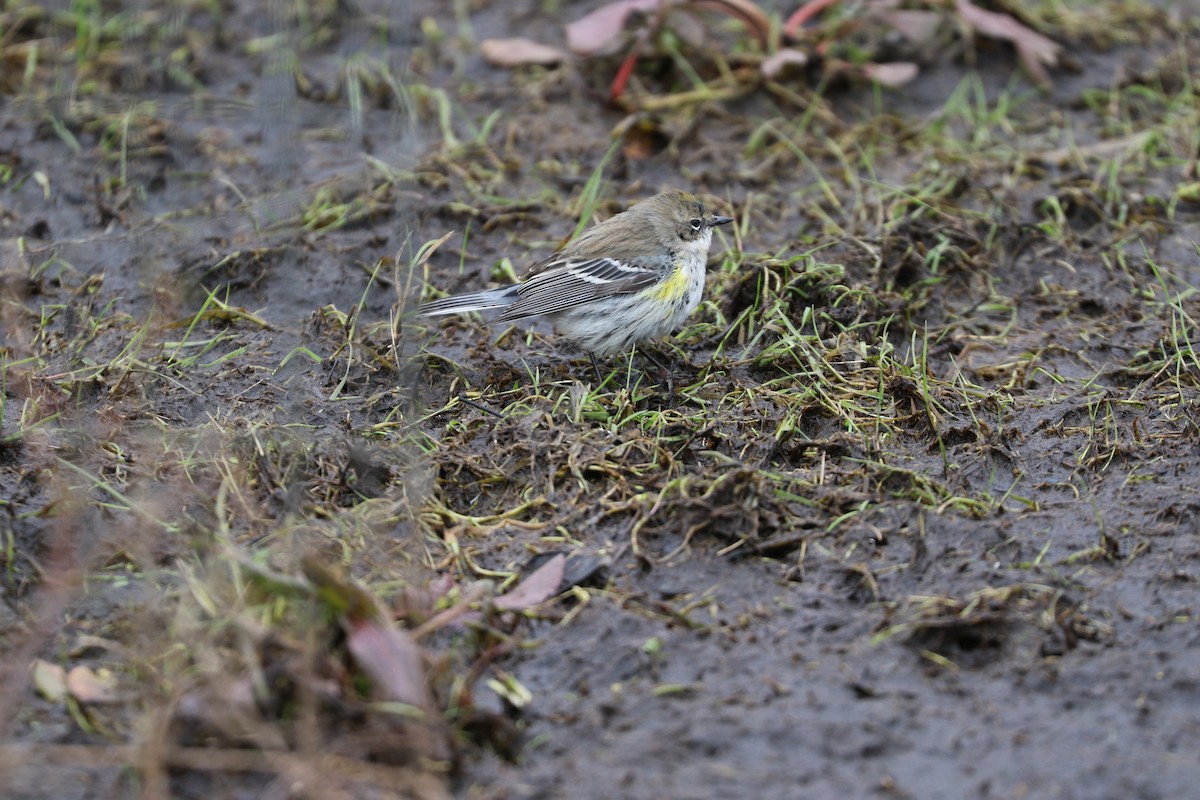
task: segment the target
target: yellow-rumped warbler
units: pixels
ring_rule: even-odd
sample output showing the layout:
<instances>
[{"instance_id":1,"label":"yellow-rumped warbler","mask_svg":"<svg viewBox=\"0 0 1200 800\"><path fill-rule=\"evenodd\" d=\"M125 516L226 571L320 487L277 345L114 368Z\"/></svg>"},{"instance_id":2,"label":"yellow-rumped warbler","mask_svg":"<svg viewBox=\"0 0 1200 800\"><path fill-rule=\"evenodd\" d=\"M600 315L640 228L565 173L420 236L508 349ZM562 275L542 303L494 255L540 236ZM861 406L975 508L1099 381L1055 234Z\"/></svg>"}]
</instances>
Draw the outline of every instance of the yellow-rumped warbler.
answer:
<instances>
[{"instance_id":1,"label":"yellow-rumped warbler","mask_svg":"<svg viewBox=\"0 0 1200 800\"><path fill-rule=\"evenodd\" d=\"M533 267L523 282L509 286L445 298L419 306L418 316L433 316L477 311L502 310L491 322L507 322L541 315L552 321L557 332L578 344L594 357L628 351L634 344L664 336L676 330L697 307L701 300L713 227L733 221L730 217L711 215L694 195L677 190L668 190L645 200L589 229L549 259Z\"/></svg>"}]
</instances>

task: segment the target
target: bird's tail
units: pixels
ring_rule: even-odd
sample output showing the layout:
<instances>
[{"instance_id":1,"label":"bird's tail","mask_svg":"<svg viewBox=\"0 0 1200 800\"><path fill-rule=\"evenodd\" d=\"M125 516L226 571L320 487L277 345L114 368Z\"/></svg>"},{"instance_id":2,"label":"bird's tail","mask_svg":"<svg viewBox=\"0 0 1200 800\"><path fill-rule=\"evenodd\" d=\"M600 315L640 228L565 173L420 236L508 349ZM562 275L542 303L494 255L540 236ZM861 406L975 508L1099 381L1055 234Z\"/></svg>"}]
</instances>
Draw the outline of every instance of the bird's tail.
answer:
<instances>
[{"instance_id":1,"label":"bird's tail","mask_svg":"<svg viewBox=\"0 0 1200 800\"><path fill-rule=\"evenodd\" d=\"M486 311L508 308L516 299L511 295L510 287L505 287L443 298L419 306L416 311L416 315L426 317L465 313L475 311Z\"/></svg>"}]
</instances>

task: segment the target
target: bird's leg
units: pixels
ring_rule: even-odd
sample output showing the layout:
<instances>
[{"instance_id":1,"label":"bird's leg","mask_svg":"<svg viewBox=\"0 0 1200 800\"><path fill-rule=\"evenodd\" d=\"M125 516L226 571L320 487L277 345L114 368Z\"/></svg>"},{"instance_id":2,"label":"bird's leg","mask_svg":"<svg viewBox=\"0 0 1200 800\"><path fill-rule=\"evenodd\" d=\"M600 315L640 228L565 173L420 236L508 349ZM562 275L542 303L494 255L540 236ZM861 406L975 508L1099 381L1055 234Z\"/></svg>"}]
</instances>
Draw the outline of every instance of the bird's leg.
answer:
<instances>
[{"instance_id":1,"label":"bird's leg","mask_svg":"<svg viewBox=\"0 0 1200 800\"><path fill-rule=\"evenodd\" d=\"M673 377L671 371L662 363L651 354L650 350L647 346L643 345L639 347L643 356L655 366L660 387L665 387L669 395L674 393Z\"/></svg>"},{"instance_id":2,"label":"bird's leg","mask_svg":"<svg viewBox=\"0 0 1200 800\"><path fill-rule=\"evenodd\" d=\"M597 384L603 383L603 378L595 356L591 351L587 351L596 376Z\"/></svg>"},{"instance_id":3,"label":"bird's leg","mask_svg":"<svg viewBox=\"0 0 1200 800\"><path fill-rule=\"evenodd\" d=\"M459 400L463 403L480 411L505 420L505 415L481 404L468 399L465 395L460 393Z\"/></svg>"}]
</instances>

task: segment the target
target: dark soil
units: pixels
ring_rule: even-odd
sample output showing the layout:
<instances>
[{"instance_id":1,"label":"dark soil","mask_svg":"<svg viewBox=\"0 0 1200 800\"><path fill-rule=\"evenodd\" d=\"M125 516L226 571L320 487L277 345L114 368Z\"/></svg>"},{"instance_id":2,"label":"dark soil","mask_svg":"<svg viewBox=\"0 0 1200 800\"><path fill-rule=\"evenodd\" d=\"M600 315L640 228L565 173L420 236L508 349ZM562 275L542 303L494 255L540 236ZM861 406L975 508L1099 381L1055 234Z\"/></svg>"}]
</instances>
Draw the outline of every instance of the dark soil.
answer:
<instances>
[{"instance_id":1,"label":"dark soil","mask_svg":"<svg viewBox=\"0 0 1200 800\"><path fill-rule=\"evenodd\" d=\"M477 40L517 35L561 44L563 24L599 4L423 3L414 8L314 5L4 6L0 126L2 281L0 528L4 540L0 776L8 797L917 798L1189 798L1200 784L1200 208L1196 109L1200 26L1189 5L1099 4L1047 30L1070 51L1044 91L1028 82L1007 44L957 39L902 90L878 89L813 68L782 86L653 112L620 110L604 101L620 55L554 68L495 69L479 57ZM596 170L603 178L594 215L603 218L669 185L689 189L738 221L715 242L705 306L655 357L671 365L669 386L640 355L613 359L601 384L586 357L539 325L488 326L473 318L423 325L406 316L425 288L463 292L510 280L572 235ZM410 630L466 597L506 592L532 574L540 554L570 553L561 593L516 613L484 608L420 635L425 676L443 719L431 732L370 701L382 681L356 646L355 614L314 589L318 562L355 581ZM32 664L110 671L116 694L53 696ZM648 57L628 99L678 96L687 83L671 58ZM417 248L453 232L426 260Z\"/></svg>"}]
</instances>

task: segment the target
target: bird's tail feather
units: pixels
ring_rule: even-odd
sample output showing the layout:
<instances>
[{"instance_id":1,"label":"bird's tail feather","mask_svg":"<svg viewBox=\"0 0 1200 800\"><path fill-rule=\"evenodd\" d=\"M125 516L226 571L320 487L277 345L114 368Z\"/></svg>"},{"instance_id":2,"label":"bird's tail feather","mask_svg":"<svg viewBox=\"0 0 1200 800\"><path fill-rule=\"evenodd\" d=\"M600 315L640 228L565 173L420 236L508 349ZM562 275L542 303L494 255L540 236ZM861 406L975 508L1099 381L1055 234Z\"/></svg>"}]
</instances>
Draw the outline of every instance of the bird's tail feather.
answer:
<instances>
[{"instance_id":1,"label":"bird's tail feather","mask_svg":"<svg viewBox=\"0 0 1200 800\"><path fill-rule=\"evenodd\" d=\"M419 306L416 311L417 316L425 317L466 313L474 311L486 311L506 308L512 304L513 298L509 296L505 289L494 289L465 294L448 297L433 301Z\"/></svg>"}]
</instances>

